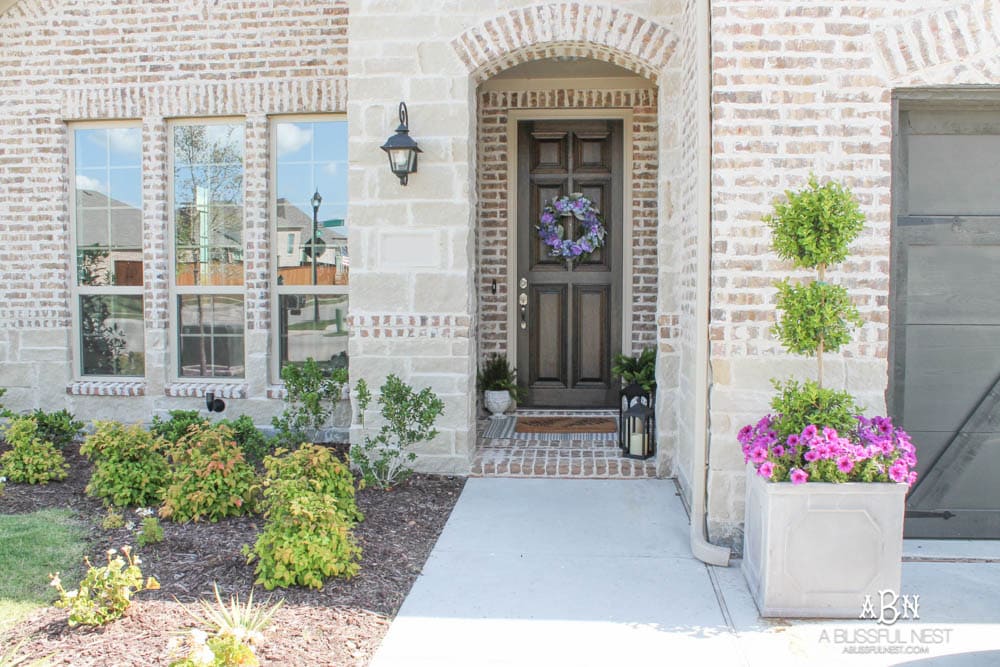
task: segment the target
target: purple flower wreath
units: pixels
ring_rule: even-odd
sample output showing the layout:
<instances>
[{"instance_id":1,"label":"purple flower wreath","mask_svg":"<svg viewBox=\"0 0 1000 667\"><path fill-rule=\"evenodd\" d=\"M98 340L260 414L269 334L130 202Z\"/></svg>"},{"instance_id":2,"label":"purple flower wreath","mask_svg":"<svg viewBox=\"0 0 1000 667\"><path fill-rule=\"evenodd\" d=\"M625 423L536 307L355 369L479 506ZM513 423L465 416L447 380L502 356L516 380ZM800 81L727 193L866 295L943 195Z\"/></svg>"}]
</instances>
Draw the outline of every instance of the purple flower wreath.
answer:
<instances>
[{"instance_id":1,"label":"purple flower wreath","mask_svg":"<svg viewBox=\"0 0 1000 667\"><path fill-rule=\"evenodd\" d=\"M599 212L590 200L578 192L565 196L559 197L543 208L540 218L540 223L537 227L540 239L549 247L551 256L569 259L584 259L597 249L603 246L606 232ZM584 234L575 240L564 239L565 228L559 222L561 218L572 216L580 221Z\"/></svg>"}]
</instances>

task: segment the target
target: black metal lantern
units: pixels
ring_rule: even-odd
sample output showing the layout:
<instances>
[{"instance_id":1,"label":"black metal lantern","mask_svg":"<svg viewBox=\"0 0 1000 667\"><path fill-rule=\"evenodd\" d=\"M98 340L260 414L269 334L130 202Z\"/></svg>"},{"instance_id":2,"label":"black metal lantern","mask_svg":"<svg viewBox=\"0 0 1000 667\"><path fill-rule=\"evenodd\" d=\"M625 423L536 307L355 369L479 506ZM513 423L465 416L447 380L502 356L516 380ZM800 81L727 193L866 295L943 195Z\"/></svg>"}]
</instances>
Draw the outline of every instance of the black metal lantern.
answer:
<instances>
[{"instance_id":1,"label":"black metal lantern","mask_svg":"<svg viewBox=\"0 0 1000 667\"><path fill-rule=\"evenodd\" d=\"M397 128L395 134L389 138L380 148L387 152L391 171L400 179L401 185L406 186L408 179L408 174L417 172L417 155L422 152L417 143L409 136L407 107L403 101L399 103L399 114L400 124Z\"/></svg>"},{"instance_id":2,"label":"black metal lantern","mask_svg":"<svg viewBox=\"0 0 1000 667\"><path fill-rule=\"evenodd\" d=\"M620 391L619 414L619 443L623 456L638 459L647 459L655 455L655 410L653 406L653 394L643 389L638 383L632 382Z\"/></svg>"}]
</instances>

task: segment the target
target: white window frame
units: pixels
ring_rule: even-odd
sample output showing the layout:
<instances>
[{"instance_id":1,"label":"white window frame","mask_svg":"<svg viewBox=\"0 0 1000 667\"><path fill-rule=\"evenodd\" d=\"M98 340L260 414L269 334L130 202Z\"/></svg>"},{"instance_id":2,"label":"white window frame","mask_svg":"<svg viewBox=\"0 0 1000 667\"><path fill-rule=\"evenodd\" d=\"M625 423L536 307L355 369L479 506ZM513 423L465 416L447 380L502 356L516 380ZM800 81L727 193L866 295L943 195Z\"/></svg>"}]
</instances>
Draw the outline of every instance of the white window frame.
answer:
<instances>
[{"instance_id":1,"label":"white window frame","mask_svg":"<svg viewBox=\"0 0 1000 667\"><path fill-rule=\"evenodd\" d=\"M145 280L145 256L143 260L143 284L135 286L110 285L104 286L87 286L79 284L77 235L76 156L76 130L111 129L118 127L137 128L142 135L142 119L118 119L105 121L83 121L66 123L69 136L68 147L69 196L70 288L72 333L71 353L73 360L73 381L112 382L126 382L146 379L149 373L145 334L145 316L143 330L144 375L88 375L83 373L82 342L82 328L80 314L80 297L88 295L127 296L141 296L144 314L146 309ZM144 228L145 198L140 205L140 223ZM140 144L140 177L144 176L142 158L145 146Z\"/></svg>"},{"instance_id":2,"label":"white window frame","mask_svg":"<svg viewBox=\"0 0 1000 667\"><path fill-rule=\"evenodd\" d=\"M247 382L246 360L247 356L247 292L246 288L247 254L246 202L247 160L247 122L244 116L228 116L224 117L190 117L169 119L167 123L167 191L168 213L167 238L169 328L171 359L168 377L171 383L197 383L210 384ZM235 125L243 125L242 174L242 194L243 208L242 243L244 255L242 285L231 285L182 286L176 284L176 233L174 185L174 128L181 126L212 125ZM180 367L181 357L179 331L180 315L178 297L185 295L215 296L220 295L240 295L243 300L243 334L244 372L242 376L206 377L182 376Z\"/></svg>"},{"instance_id":3,"label":"white window frame","mask_svg":"<svg viewBox=\"0 0 1000 667\"><path fill-rule=\"evenodd\" d=\"M272 384L283 384L280 375L281 362L280 343L281 333L279 329L280 315L280 299L281 295L300 294L309 296L348 295L349 285L278 285L278 264L279 240L277 229L277 189L278 167L277 127L280 122L347 122L347 113L324 113L322 114L290 114L272 115L268 117L269 135L269 151L268 200L269 223L268 227L271 251L269 260L271 277L270 281L272 334L269 370ZM348 310L351 305L348 299Z\"/></svg>"}]
</instances>

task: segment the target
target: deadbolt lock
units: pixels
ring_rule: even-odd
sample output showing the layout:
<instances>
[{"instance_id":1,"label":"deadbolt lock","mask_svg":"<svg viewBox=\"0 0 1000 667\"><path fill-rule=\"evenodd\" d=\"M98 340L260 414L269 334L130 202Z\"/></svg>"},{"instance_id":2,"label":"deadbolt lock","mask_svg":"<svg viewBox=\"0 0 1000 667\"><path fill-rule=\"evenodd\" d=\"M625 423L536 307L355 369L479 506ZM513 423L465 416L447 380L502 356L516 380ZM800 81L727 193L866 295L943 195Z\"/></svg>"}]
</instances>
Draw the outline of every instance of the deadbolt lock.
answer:
<instances>
[{"instance_id":1,"label":"deadbolt lock","mask_svg":"<svg viewBox=\"0 0 1000 667\"><path fill-rule=\"evenodd\" d=\"M519 282L519 285L520 289L526 289L528 283L526 278L522 277Z\"/></svg>"}]
</instances>

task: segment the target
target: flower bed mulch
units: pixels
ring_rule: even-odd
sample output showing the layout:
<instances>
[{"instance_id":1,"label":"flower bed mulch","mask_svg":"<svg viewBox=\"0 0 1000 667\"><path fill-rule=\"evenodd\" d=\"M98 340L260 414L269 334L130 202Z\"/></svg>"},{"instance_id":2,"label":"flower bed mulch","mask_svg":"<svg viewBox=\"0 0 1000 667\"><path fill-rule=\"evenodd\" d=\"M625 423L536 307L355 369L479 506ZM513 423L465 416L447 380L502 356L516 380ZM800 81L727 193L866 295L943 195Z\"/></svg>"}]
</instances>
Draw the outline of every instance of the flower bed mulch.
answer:
<instances>
[{"instance_id":1,"label":"flower bed mulch","mask_svg":"<svg viewBox=\"0 0 1000 667\"><path fill-rule=\"evenodd\" d=\"M173 524L162 520L165 538L161 544L138 548L129 529L103 530L100 526L105 510L101 503L83 493L92 468L76 451L67 453L71 473L66 481L40 486L9 484L0 499L0 514L25 513L52 507L70 508L90 527L89 550L92 562L103 565L105 550L131 544L141 557L143 573L157 577L163 588L138 594L125 617L101 629L68 628L66 611L50 608L38 612L0 638L0 647L24 642L20 653L34 657L51 656L52 665L147 666L168 664L168 643L178 632L195 625L180 605L201 598L211 599L214 582L224 597L237 592L243 600L252 589L253 573L241 551L244 544L252 544L264 521L259 517L236 518L214 523ZM358 492L358 504L366 518L353 530L364 553L359 576L349 581L331 580L320 590L296 588L265 592L261 586L254 587L254 600L285 600L266 636L267 642L258 652L264 665L367 665L423 565L457 499L465 480L458 478L417 475L389 492L367 489ZM127 511L125 518L139 524L139 518ZM76 582L64 581L68 589Z\"/></svg>"}]
</instances>

